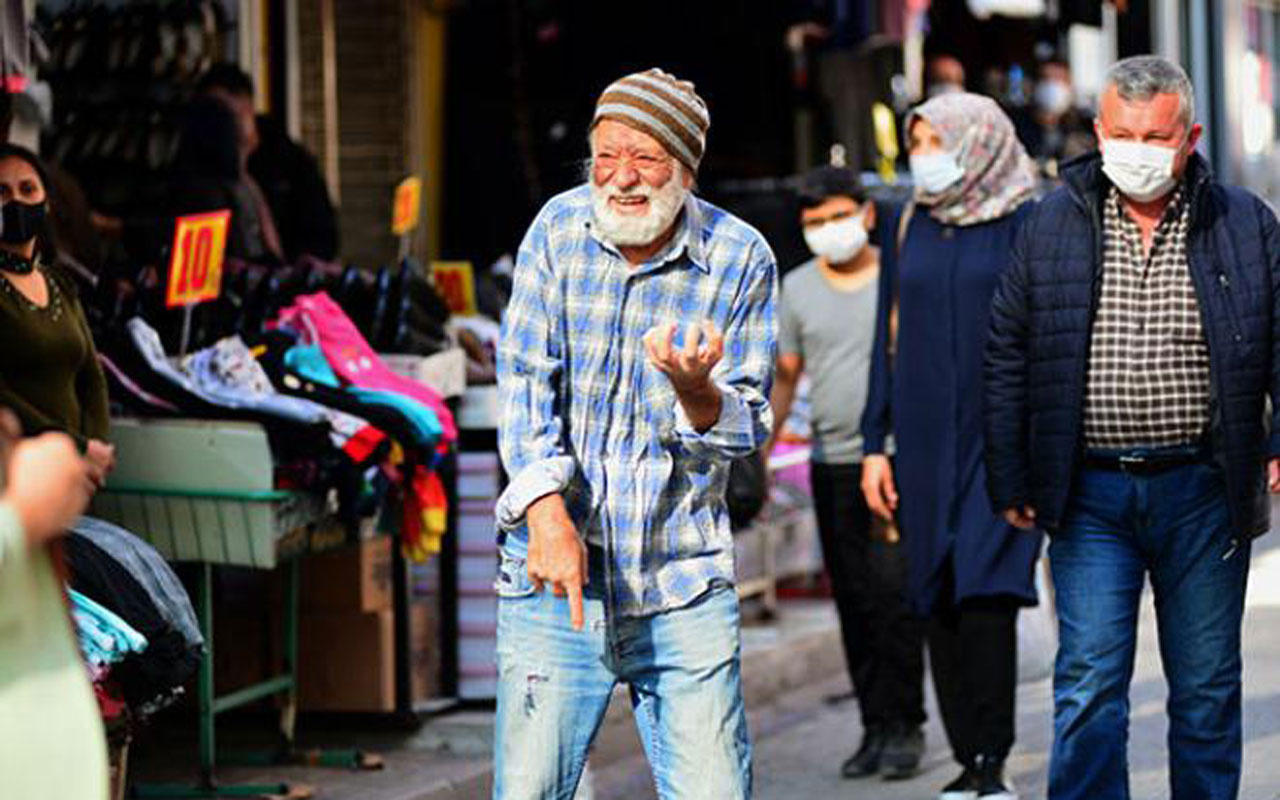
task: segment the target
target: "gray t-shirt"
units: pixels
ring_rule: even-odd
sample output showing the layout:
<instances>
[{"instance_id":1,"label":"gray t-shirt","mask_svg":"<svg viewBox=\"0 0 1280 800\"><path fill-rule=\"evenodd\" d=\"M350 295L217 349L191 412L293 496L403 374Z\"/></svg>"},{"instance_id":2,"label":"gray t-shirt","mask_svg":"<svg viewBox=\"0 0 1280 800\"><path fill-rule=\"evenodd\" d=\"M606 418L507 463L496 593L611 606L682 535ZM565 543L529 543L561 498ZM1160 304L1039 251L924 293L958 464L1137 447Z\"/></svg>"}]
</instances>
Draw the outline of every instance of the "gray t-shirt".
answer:
<instances>
[{"instance_id":1,"label":"gray t-shirt","mask_svg":"<svg viewBox=\"0 0 1280 800\"><path fill-rule=\"evenodd\" d=\"M813 430L812 461L828 464L847 464L859 462L863 455L863 441L860 431L861 418L866 404L878 295L878 277L854 291L842 291L832 286L822 273L815 259L796 268L785 277L782 290L779 352L783 355L802 355L811 384L810 398Z\"/></svg>"}]
</instances>

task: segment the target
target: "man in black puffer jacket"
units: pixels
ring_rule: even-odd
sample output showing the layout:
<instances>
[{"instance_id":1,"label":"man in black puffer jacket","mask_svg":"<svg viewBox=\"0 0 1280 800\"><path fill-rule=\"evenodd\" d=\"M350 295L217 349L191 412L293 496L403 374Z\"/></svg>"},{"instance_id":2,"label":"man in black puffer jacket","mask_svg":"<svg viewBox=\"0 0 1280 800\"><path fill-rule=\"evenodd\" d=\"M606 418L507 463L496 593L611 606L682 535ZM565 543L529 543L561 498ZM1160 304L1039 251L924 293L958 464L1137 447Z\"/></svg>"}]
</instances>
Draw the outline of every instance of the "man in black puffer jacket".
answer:
<instances>
[{"instance_id":1,"label":"man in black puffer jacket","mask_svg":"<svg viewBox=\"0 0 1280 800\"><path fill-rule=\"evenodd\" d=\"M1266 395L1280 401L1280 232L1274 213L1254 195L1215 182L1194 147L1200 136L1190 83L1181 69L1165 59L1146 56L1121 61L1109 74L1097 125L1102 153L1076 161L1025 224L993 304L985 377L987 471L993 504L1012 524L1048 529L1060 627L1060 649L1055 677L1055 740L1050 769L1049 798L1127 798L1127 720L1140 593L1148 573L1154 589L1164 670L1169 685L1170 771L1173 800L1236 798L1241 768L1241 629L1250 540L1268 529L1268 490L1280 491L1280 419L1264 424Z\"/></svg>"}]
</instances>

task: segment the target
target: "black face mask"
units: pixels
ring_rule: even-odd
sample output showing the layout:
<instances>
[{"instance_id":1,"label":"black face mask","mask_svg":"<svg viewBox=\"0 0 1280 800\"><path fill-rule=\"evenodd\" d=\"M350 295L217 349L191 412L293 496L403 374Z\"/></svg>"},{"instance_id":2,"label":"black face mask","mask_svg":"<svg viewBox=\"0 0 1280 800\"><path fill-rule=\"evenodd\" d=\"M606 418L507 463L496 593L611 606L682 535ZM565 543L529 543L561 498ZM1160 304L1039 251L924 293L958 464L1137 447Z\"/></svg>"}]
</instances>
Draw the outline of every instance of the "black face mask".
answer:
<instances>
[{"instance_id":1,"label":"black face mask","mask_svg":"<svg viewBox=\"0 0 1280 800\"><path fill-rule=\"evenodd\" d=\"M36 204L32 204L11 200L0 206L0 241L10 244L25 244L36 237L47 213L47 204L43 202Z\"/></svg>"}]
</instances>

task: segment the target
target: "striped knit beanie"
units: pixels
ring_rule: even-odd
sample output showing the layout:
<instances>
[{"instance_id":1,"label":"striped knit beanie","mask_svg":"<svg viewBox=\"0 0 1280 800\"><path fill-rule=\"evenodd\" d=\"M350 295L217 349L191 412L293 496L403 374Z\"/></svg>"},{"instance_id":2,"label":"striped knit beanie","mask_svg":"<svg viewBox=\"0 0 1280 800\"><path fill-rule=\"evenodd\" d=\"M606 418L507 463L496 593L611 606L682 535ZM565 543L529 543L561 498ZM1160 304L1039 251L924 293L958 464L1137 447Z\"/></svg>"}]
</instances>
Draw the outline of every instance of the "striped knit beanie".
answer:
<instances>
[{"instance_id":1,"label":"striped knit beanie","mask_svg":"<svg viewBox=\"0 0 1280 800\"><path fill-rule=\"evenodd\" d=\"M679 80L658 68L623 77L607 87L599 98L592 123L592 130L601 120L609 119L625 124L657 139L670 154L696 173L704 151L706 134L710 122L706 105L696 93L694 83Z\"/></svg>"}]
</instances>

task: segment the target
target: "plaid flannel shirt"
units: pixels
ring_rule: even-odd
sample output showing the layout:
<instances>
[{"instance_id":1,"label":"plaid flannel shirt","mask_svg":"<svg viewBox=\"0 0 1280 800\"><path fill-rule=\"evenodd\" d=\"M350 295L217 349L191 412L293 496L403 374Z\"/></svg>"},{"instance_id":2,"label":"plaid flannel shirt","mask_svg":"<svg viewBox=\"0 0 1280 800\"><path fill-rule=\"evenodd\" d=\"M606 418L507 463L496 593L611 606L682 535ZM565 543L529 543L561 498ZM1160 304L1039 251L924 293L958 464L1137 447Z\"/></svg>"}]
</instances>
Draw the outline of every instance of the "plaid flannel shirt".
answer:
<instances>
[{"instance_id":1,"label":"plaid flannel shirt","mask_svg":"<svg viewBox=\"0 0 1280 800\"><path fill-rule=\"evenodd\" d=\"M543 495L560 491L580 534L604 550L607 601L615 613L637 617L686 606L717 584L733 583L733 544L724 497L730 459L752 453L767 440L772 424L769 395L775 356L776 263L770 249L757 230L690 194L671 244L645 264L632 268L616 249L593 234L590 186L584 185L552 199L536 217L519 250L511 300L505 313L497 360L500 410L499 447L510 482L497 507L499 535L527 536L524 517L528 505ZM718 423L701 435L692 428L667 377L648 362L641 337L653 326L679 322L678 345L686 325L709 319L725 334L725 356L711 375L724 398Z\"/></svg>"},{"instance_id":2,"label":"plaid flannel shirt","mask_svg":"<svg viewBox=\"0 0 1280 800\"><path fill-rule=\"evenodd\" d=\"M1084 412L1085 442L1090 449L1109 451L1188 444L1199 440L1210 423L1210 359L1197 296L1189 268L1187 246L1190 211L1185 191L1179 188L1154 233L1150 251L1144 253L1140 229L1123 208L1119 192L1113 187L1107 195L1104 213L1104 249L1101 294L1091 340Z\"/></svg>"}]
</instances>

